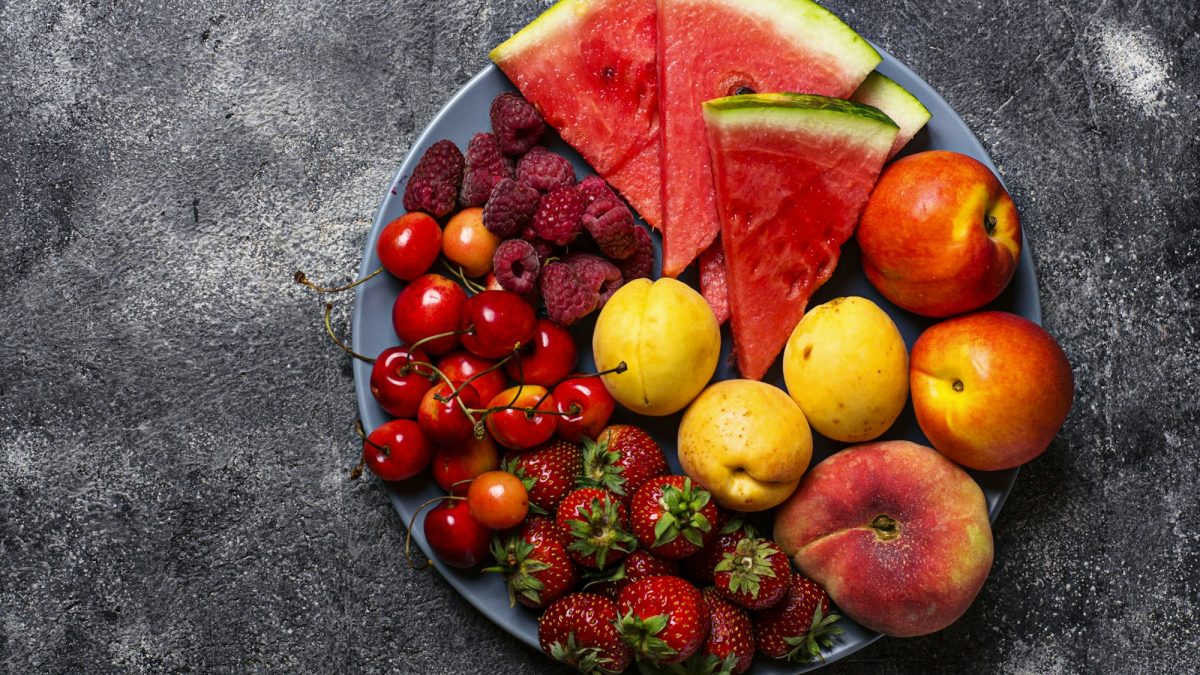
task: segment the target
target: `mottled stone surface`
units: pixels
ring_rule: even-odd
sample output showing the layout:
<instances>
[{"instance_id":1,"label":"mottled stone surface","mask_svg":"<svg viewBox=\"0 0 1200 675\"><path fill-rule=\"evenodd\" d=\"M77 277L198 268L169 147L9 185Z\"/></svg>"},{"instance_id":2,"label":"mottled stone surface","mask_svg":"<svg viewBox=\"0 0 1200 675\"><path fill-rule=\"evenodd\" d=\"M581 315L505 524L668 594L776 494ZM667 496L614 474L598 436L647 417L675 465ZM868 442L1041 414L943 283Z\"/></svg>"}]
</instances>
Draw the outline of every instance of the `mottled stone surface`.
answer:
<instances>
[{"instance_id":1,"label":"mottled stone surface","mask_svg":"<svg viewBox=\"0 0 1200 675\"><path fill-rule=\"evenodd\" d=\"M319 301L289 282L297 267L342 278L355 268L372 213L411 141L453 91L486 63L486 50L535 16L549 2L306 0L23 2L0 2L0 465L0 670L12 672L357 671L436 673L560 672L486 620L434 574L411 572L402 558L403 526L376 483L345 479L357 449L349 424L356 407L347 360L331 350L318 325ZM1197 371L1200 354L1200 187L1200 12L1195 2L835 2L829 6L923 76L961 113L995 159L1020 208L1037 265L1046 326L1061 340L1076 371L1075 409L1048 453L1025 469L996 526L998 561L983 593L964 619L937 636L883 641L836 665L829 672L1179 672L1200 669L1200 568ZM336 314L344 330L349 303Z\"/></svg>"}]
</instances>

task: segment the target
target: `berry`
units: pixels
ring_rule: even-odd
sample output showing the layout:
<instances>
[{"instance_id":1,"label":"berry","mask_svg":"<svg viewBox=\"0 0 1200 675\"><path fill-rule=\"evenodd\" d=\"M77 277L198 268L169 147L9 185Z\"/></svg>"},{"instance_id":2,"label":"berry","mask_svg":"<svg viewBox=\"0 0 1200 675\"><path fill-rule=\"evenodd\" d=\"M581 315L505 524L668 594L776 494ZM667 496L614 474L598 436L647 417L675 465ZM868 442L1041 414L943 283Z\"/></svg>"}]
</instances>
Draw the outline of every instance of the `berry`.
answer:
<instances>
[{"instance_id":1,"label":"berry","mask_svg":"<svg viewBox=\"0 0 1200 675\"><path fill-rule=\"evenodd\" d=\"M640 278L652 278L655 263L653 242L648 231L642 227L635 227L634 235L636 242L636 249L630 256L616 263L621 272L625 282Z\"/></svg>"},{"instance_id":2,"label":"berry","mask_svg":"<svg viewBox=\"0 0 1200 675\"><path fill-rule=\"evenodd\" d=\"M582 465L582 460L579 446L560 440L554 440L534 449L506 456L505 468L523 479L526 483L531 504L546 513L553 514L567 494L573 490Z\"/></svg>"},{"instance_id":3,"label":"berry","mask_svg":"<svg viewBox=\"0 0 1200 675\"><path fill-rule=\"evenodd\" d=\"M701 592L685 580L676 576L654 576L635 580L619 592L617 603L619 615L615 626L623 639L633 650L636 656L650 661L656 665L669 665L682 662L700 649L708 631L708 617Z\"/></svg>"},{"instance_id":4,"label":"berry","mask_svg":"<svg viewBox=\"0 0 1200 675\"><path fill-rule=\"evenodd\" d=\"M509 239L502 242L496 250L493 259L493 266L497 281L504 289L522 296L532 293L536 288L540 270L540 264L536 250L530 243L522 239Z\"/></svg>"},{"instance_id":5,"label":"berry","mask_svg":"<svg viewBox=\"0 0 1200 675\"><path fill-rule=\"evenodd\" d=\"M587 675L604 675L623 672L632 664L633 654L613 625L618 615L616 602L605 596L592 593L573 593L550 605L539 619L539 643L543 651L556 660L569 665Z\"/></svg>"},{"instance_id":6,"label":"berry","mask_svg":"<svg viewBox=\"0 0 1200 675\"><path fill-rule=\"evenodd\" d=\"M505 471L496 470L483 473L473 479L467 491L467 501L472 516L482 524L492 529L503 530L517 526L524 520L529 510L528 493L522 482L517 476Z\"/></svg>"},{"instance_id":7,"label":"berry","mask_svg":"<svg viewBox=\"0 0 1200 675\"><path fill-rule=\"evenodd\" d=\"M587 288L594 289L599 298L597 308L601 308L624 282L619 269L612 263L598 256L584 253L573 253L563 257L562 261L575 267L579 276Z\"/></svg>"},{"instance_id":8,"label":"berry","mask_svg":"<svg viewBox=\"0 0 1200 675\"><path fill-rule=\"evenodd\" d=\"M483 569L487 572L500 572L506 581L511 606L517 602L534 609L543 609L575 589L580 579L579 572L566 550L569 539L566 532L552 519L534 516L525 521L517 531L505 537L493 537L492 552L497 562L495 566Z\"/></svg>"},{"instance_id":9,"label":"berry","mask_svg":"<svg viewBox=\"0 0 1200 675\"><path fill-rule=\"evenodd\" d=\"M409 211L424 211L436 217L444 217L453 211L456 205L464 167L464 157L456 145L450 140L440 140L429 147L422 156L407 183L403 198L404 208Z\"/></svg>"},{"instance_id":10,"label":"berry","mask_svg":"<svg viewBox=\"0 0 1200 675\"><path fill-rule=\"evenodd\" d=\"M699 652L691 658L704 660L702 667L687 672L703 672L718 675L736 675L749 670L755 651L752 620L744 610L727 601L714 588L706 588L702 592L710 623L708 636Z\"/></svg>"},{"instance_id":11,"label":"berry","mask_svg":"<svg viewBox=\"0 0 1200 675\"><path fill-rule=\"evenodd\" d=\"M740 516L730 517L718 506L718 534L697 553L681 561L681 568L685 576L699 586L714 584L714 572L717 565L724 557L725 547L734 546L743 538L755 536L754 528L745 523Z\"/></svg>"},{"instance_id":12,"label":"berry","mask_svg":"<svg viewBox=\"0 0 1200 675\"><path fill-rule=\"evenodd\" d=\"M483 224L492 233L503 238L518 236L531 221L537 210L540 194L536 189L508 178L504 178L499 181L492 190L484 206L483 215Z\"/></svg>"},{"instance_id":13,"label":"berry","mask_svg":"<svg viewBox=\"0 0 1200 675\"><path fill-rule=\"evenodd\" d=\"M571 243L583 229L582 218L584 214L584 208L582 198L574 187L559 187L542 197L532 223L535 232L539 238L560 246L565 246Z\"/></svg>"},{"instance_id":14,"label":"berry","mask_svg":"<svg viewBox=\"0 0 1200 675\"><path fill-rule=\"evenodd\" d=\"M604 255L612 259L623 260L634 254L638 246L633 215L629 208L615 198L599 198L590 204L582 217L582 224L591 235Z\"/></svg>"},{"instance_id":15,"label":"berry","mask_svg":"<svg viewBox=\"0 0 1200 675\"><path fill-rule=\"evenodd\" d=\"M382 231L376 243L376 251L384 268L401 280L410 281L426 273L436 260L442 246L442 231L437 222L427 214L413 211L388 223Z\"/></svg>"},{"instance_id":16,"label":"berry","mask_svg":"<svg viewBox=\"0 0 1200 675\"><path fill-rule=\"evenodd\" d=\"M554 262L545 266L541 272L540 286L549 319L562 326L569 326L594 311L599 303L599 295L594 289L590 289L574 266L560 262Z\"/></svg>"},{"instance_id":17,"label":"berry","mask_svg":"<svg viewBox=\"0 0 1200 675\"><path fill-rule=\"evenodd\" d=\"M569 531L572 539L568 549L573 559L582 566L599 569L620 559L631 550L636 541L626 530L628 518L624 504L612 494L598 488L582 488L569 493L560 504L556 512L556 521Z\"/></svg>"},{"instance_id":18,"label":"berry","mask_svg":"<svg viewBox=\"0 0 1200 675\"><path fill-rule=\"evenodd\" d=\"M650 576L669 575L677 576L679 567L676 561L661 559L644 550L640 549L632 552L627 556L612 574L601 580L597 580L588 586L593 590L615 598L624 587L636 580Z\"/></svg>"},{"instance_id":19,"label":"berry","mask_svg":"<svg viewBox=\"0 0 1200 675\"><path fill-rule=\"evenodd\" d=\"M714 569L714 583L718 591L729 600L751 610L760 610L776 605L786 594L791 570L788 556L771 540L751 537L746 537L723 550L721 559Z\"/></svg>"},{"instance_id":20,"label":"berry","mask_svg":"<svg viewBox=\"0 0 1200 675\"><path fill-rule=\"evenodd\" d=\"M492 101L490 109L490 120L499 150L506 154L516 156L528 152L539 140L546 128L545 122L534 106L517 94L505 92L499 95Z\"/></svg>"},{"instance_id":21,"label":"berry","mask_svg":"<svg viewBox=\"0 0 1200 675\"><path fill-rule=\"evenodd\" d=\"M419 473L429 464L433 454L433 446L417 423L407 419L396 419L383 424L369 434L363 445L363 459L366 466L382 480L393 481L405 480Z\"/></svg>"},{"instance_id":22,"label":"berry","mask_svg":"<svg viewBox=\"0 0 1200 675\"><path fill-rule=\"evenodd\" d=\"M784 600L770 608L753 614L755 637L758 650L768 656L802 662L810 661L814 657L822 660L821 647L832 648L832 639L844 632L836 623L840 617L829 613L829 598L823 589L811 580L792 570L789 576L788 590Z\"/></svg>"},{"instance_id":23,"label":"berry","mask_svg":"<svg viewBox=\"0 0 1200 675\"><path fill-rule=\"evenodd\" d=\"M575 185L576 181L573 169L567 159L542 147L535 147L522 157L517 166L516 175L517 181L532 187L544 195L560 187L570 187Z\"/></svg>"},{"instance_id":24,"label":"berry","mask_svg":"<svg viewBox=\"0 0 1200 675\"><path fill-rule=\"evenodd\" d=\"M446 500L427 512L423 524L423 530L427 541L437 558L449 566L464 569L473 568L489 554L492 532L471 516L466 500Z\"/></svg>"},{"instance_id":25,"label":"berry","mask_svg":"<svg viewBox=\"0 0 1200 675\"><path fill-rule=\"evenodd\" d=\"M706 542L716 535L717 511L709 493L684 476L672 475L653 478L647 481L630 498L631 528L640 545L660 557L679 559L687 557L701 550Z\"/></svg>"},{"instance_id":26,"label":"berry","mask_svg":"<svg viewBox=\"0 0 1200 675\"><path fill-rule=\"evenodd\" d=\"M495 185L503 179L515 177L515 163L512 158L502 154L497 137L490 133L476 133L469 143L465 159L465 165L459 197L460 206L465 207L482 206L488 199Z\"/></svg>"},{"instance_id":27,"label":"berry","mask_svg":"<svg viewBox=\"0 0 1200 675\"><path fill-rule=\"evenodd\" d=\"M617 199L615 194L605 180L595 175L586 178L578 184L578 190L583 198L585 207L589 206L594 202L601 198L608 198Z\"/></svg>"},{"instance_id":28,"label":"berry","mask_svg":"<svg viewBox=\"0 0 1200 675\"><path fill-rule=\"evenodd\" d=\"M595 441L585 440L582 457L583 466L578 485L582 487L602 487L620 496L628 497L633 494L648 480L668 473L668 466L661 447L643 429L630 425L610 425L599 433Z\"/></svg>"}]
</instances>

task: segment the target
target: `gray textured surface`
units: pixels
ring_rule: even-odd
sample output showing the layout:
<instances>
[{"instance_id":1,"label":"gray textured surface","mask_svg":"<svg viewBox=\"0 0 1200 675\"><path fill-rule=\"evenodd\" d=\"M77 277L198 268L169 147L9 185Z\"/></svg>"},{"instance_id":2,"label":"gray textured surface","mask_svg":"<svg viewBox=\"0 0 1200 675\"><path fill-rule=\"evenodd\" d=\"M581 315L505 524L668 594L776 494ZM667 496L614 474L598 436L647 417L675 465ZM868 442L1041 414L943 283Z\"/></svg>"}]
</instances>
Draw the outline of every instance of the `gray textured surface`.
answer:
<instances>
[{"instance_id":1,"label":"gray textured surface","mask_svg":"<svg viewBox=\"0 0 1200 675\"><path fill-rule=\"evenodd\" d=\"M434 574L410 572L401 556L403 526L373 481L344 478L357 450L350 427L355 408L347 361L331 349L319 330L319 302L289 283L297 267L341 279L354 268L371 214L411 140L453 90L485 64L486 50L532 18L547 2L270 0L202 3L0 2L0 459L0 667L11 672L218 670L474 673L559 671L469 608ZM829 672L962 672L1188 671L1199 668L1200 567L1197 373L1200 284L1200 45L1198 8L1194 2L854 3L839 0L828 5L939 88L991 151L1022 213L1040 277L1046 325L1063 343L1076 371L1078 393L1072 416L1047 454L1025 469L996 527L998 562L981 596L963 620L934 637L879 642Z\"/></svg>"}]
</instances>

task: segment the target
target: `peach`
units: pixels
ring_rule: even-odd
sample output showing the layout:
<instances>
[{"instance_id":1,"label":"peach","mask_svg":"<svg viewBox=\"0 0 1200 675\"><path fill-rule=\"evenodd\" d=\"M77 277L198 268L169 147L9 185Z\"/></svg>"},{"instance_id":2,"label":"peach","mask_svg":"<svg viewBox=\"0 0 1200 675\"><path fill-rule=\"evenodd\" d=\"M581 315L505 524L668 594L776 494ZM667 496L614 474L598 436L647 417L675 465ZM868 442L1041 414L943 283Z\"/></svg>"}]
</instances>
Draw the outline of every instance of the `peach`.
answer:
<instances>
[{"instance_id":1,"label":"peach","mask_svg":"<svg viewBox=\"0 0 1200 675\"><path fill-rule=\"evenodd\" d=\"M794 494L775 512L774 539L804 573L825 588L840 609L863 626L892 636L907 637L929 634L949 626L965 612L982 587L993 561L993 542L985 499L980 487L962 469L932 449L906 441L888 441L853 446L835 454L813 467Z\"/></svg>"},{"instance_id":2,"label":"peach","mask_svg":"<svg viewBox=\"0 0 1200 675\"><path fill-rule=\"evenodd\" d=\"M1045 450L1067 417L1073 398L1073 379L1070 364L1057 341L1036 323L1010 313L992 311L976 313L941 322L924 331L913 346L910 368L910 381L914 410L920 427L936 450L966 467L983 470L999 470L1014 467L1034 459Z\"/></svg>"}]
</instances>

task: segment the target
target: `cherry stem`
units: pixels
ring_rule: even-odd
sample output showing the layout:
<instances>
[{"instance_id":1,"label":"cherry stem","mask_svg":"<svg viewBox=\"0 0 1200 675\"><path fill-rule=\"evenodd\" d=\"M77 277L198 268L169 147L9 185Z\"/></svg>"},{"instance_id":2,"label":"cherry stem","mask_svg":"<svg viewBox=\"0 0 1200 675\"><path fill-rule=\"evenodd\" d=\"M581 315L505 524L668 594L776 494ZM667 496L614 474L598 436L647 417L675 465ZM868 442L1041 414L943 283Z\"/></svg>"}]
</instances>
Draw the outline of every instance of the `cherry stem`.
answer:
<instances>
[{"instance_id":1,"label":"cherry stem","mask_svg":"<svg viewBox=\"0 0 1200 675\"><path fill-rule=\"evenodd\" d=\"M427 336L416 341L406 348L413 352L423 345L436 340L468 333L469 329L458 329L460 330L449 331L428 336Z\"/></svg>"},{"instance_id":2,"label":"cherry stem","mask_svg":"<svg viewBox=\"0 0 1200 675\"><path fill-rule=\"evenodd\" d=\"M369 439L369 437L365 432L360 419L355 419L355 429L356 433L363 442L380 451L386 456L390 456L390 445L385 445L381 446Z\"/></svg>"},{"instance_id":3,"label":"cherry stem","mask_svg":"<svg viewBox=\"0 0 1200 675\"><path fill-rule=\"evenodd\" d=\"M450 495L432 498L421 504L413 514L409 522L405 539L404 555L411 568L415 570L419 570L427 568L432 565L432 560L427 559L423 565L419 566L415 564L411 555L411 545L412 533L417 518L424 509L433 504L446 500L465 500L465 497Z\"/></svg>"},{"instance_id":4,"label":"cherry stem","mask_svg":"<svg viewBox=\"0 0 1200 675\"><path fill-rule=\"evenodd\" d=\"M608 374L620 374L626 372L628 368L626 361L621 361L614 368L590 374L580 375L570 375L555 383L553 387L547 389L547 392L535 403L534 408L538 408L546 398L550 396L553 389L563 382L573 379L582 379L592 377L599 377ZM578 404L573 404L572 408L578 408ZM573 414L578 414L578 410Z\"/></svg>"},{"instance_id":5,"label":"cherry stem","mask_svg":"<svg viewBox=\"0 0 1200 675\"><path fill-rule=\"evenodd\" d=\"M334 343L345 352L351 356L369 364L374 364L376 359L359 354L345 344L337 337L332 328L331 321L332 303L326 303L324 311L324 324L326 331Z\"/></svg>"},{"instance_id":6,"label":"cherry stem","mask_svg":"<svg viewBox=\"0 0 1200 675\"><path fill-rule=\"evenodd\" d=\"M309 280L304 272L299 270L295 272L294 277L295 282L305 286L319 293L337 293L351 289L373 278L385 269L381 267L364 277L344 286L329 288L319 286Z\"/></svg>"},{"instance_id":7,"label":"cherry stem","mask_svg":"<svg viewBox=\"0 0 1200 675\"><path fill-rule=\"evenodd\" d=\"M486 287L468 278L461 266L453 266L443 260L443 264L447 271L461 281L466 288L473 293L477 294L485 290Z\"/></svg>"},{"instance_id":8,"label":"cherry stem","mask_svg":"<svg viewBox=\"0 0 1200 675\"><path fill-rule=\"evenodd\" d=\"M501 367L516 355L516 350L520 348L519 344L514 348L514 352L504 357L494 364L486 369L476 373L463 382L449 394L444 397L435 394L435 398L443 402L446 402L458 396L463 387L469 384L487 374L495 371Z\"/></svg>"}]
</instances>

